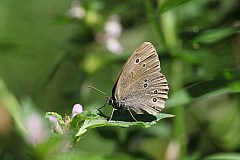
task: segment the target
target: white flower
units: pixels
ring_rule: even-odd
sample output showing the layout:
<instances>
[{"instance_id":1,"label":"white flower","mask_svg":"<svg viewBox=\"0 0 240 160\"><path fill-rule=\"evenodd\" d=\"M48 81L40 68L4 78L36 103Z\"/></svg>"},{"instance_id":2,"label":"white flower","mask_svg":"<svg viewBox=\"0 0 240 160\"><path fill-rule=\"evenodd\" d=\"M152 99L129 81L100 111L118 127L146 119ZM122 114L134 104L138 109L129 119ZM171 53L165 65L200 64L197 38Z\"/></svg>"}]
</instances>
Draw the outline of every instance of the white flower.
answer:
<instances>
[{"instance_id":1,"label":"white flower","mask_svg":"<svg viewBox=\"0 0 240 160\"><path fill-rule=\"evenodd\" d=\"M118 54L122 53L123 48L121 44L118 39L120 36L122 32L122 27L120 21L120 17L117 15L114 15L110 16L105 24L104 28L105 32L105 39L106 47L109 51L113 53Z\"/></svg>"},{"instance_id":2,"label":"white flower","mask_svg":"<svg viewBox=\"0 0 240 160\"><path fill-rule=\"evenodd\" d=\"M85 9L81 6L79 1L76 0L72 1L71 6L71 7L68 12L68 15L73 18L82 19L85 15L86 14Z\"/></svg>"},{"instance_id":3,"label":"white flower","mask_svg":"<svg viewBox=\"0 0 240 160\"><path fill-rule=\"evenodd\" d=\"M120 17L117 15L113 15L109 17L107 22L106 22L104 27L106 35L106 38L119 38L120 34L121 36L122 31L122 27L120 21Z\"/></svg>"},{"instance_id":4,"label":"white flower","mask_svg":"<svg viewBox=\"0 0 240 160\"><path fill-rule=\"evenodd\" d=\"M113 38L109 38L107 39L106 40L106 46L109 51L113 53L119 54L122 53L123 48L119 41L117 39Z\"/></svg>"}]
</instances>

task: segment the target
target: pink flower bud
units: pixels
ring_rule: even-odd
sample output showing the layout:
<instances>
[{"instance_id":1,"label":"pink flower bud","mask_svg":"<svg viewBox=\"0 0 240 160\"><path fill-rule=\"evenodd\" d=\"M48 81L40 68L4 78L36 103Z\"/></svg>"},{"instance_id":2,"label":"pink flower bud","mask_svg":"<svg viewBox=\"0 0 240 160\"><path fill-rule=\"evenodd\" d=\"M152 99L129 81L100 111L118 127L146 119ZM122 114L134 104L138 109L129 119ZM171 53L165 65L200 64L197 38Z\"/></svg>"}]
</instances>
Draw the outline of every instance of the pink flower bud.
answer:
<instances>
[{"instance_id":1,"label":"pink flower bud","mask_svg":"<svg viewBox=\"0 0 240 160\"><path fill-rule=\"evenodd\" d=\"M53 116L49 115L48 118L50 122L54 125L54 131L58 133L60 135L64 134L63 133L63 130L59 124L57 118Z\"/></svg>"},{"instance_id":2,"label":"pink flower bud","mask_svg":"<svg viewBox=\"0 0 240 160\"><path fill-rule=\"evenodd\" d=\"M80 114L83 110L82 106L79 104L75 104L73 107L71 117L71 119L78 114Z\"/></svg>"}]
</instances>

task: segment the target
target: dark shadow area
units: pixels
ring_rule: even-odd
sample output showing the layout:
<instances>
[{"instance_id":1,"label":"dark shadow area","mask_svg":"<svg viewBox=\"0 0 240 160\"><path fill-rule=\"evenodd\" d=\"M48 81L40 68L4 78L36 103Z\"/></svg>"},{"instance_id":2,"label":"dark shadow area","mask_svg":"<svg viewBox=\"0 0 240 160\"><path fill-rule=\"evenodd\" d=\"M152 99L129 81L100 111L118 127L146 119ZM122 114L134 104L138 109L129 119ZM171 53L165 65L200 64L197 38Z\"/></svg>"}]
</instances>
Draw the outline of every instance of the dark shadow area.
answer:
<instances>
[{"instance_id":1,"label":"dark shadow area","mask_svg":"<svg viewBox=\"0 0 240 160\"><path fill-rule=\"evenodd\" d=\"M119 110L115 110L114 112L111 120L117 121L134 122L135 122L135 121L128 110L121 111ZM136 114L132 112L132 113L134 117L137 121L147 122L151 122L157 119L155 116L145 113L146 114ZM110 117L104 114L99 110L99 111L98 115L102 117L107 118L109 121Z\"/></svg>"}]
</instances>

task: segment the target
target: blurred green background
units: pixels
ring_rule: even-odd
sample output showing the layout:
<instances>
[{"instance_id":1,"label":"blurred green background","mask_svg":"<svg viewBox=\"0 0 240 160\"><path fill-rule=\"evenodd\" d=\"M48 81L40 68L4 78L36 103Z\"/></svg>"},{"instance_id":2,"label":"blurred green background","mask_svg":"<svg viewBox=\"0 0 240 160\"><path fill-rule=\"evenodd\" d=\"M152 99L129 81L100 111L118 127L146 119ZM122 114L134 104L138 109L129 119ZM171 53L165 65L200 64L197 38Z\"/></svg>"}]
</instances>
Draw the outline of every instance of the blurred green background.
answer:
<instances>
[{"instance_id":1,"label":"blurred green background","mask_svg":"<svg viewBox=\"0 0 240 160\"><path fill-rule=\"evenodd\" d=\"M193 159L240 159L240 64L240 37L239 33L240 19L240 0L158 0L120 1L102 0L60 1L52 0L32 1L0 0L0 159L8 160L23 159L136 159L162 160ZM111 95L111 91L121 67L134 50L145 41L151 42L158 52L161 63L161 71L166 75L170 88L169 99L163 112L175 114L174 118L161 120L157 125L147 129L137 127L121 128L108 127L90 130L75 148L67 152L63 151L63 146L55 136L45 139L43 134L32 133L39 126L45 126L44 113L50 111L54 111L63 115L70 114L74 104L78 103L82 105L84 110L102 106L105 102L105 97L100 93L90 89L86 86L93 86ZM111 105L102 110L110 116ZM29 120L35 122L29 126ZM37 141L32 142L29 137Z\"/></svg>"}]
</instances>

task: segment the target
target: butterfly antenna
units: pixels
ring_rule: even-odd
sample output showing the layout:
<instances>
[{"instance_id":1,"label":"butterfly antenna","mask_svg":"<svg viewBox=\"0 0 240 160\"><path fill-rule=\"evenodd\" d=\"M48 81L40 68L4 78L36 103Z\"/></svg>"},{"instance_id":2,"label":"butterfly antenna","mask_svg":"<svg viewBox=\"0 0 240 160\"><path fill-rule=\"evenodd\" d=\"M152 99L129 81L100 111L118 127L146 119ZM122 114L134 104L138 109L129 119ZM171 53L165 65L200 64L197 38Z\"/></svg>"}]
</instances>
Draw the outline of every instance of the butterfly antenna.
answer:
<instances>
[{"instance_id":1,"label":"butterfly antenna","mask_svg":"<svg viewBox=\"0 0 240 160\"><path fill-rule=\"evenodd\" d=\"M107 97L109 97L106 93L92 86L89 86L87 87L98 91L103 94ZM108 103L106 103L101 107L97 108L97 111L98 109L101 113L100 109L104 108ZM110 118L111 119L107 121L110 121L111 120L113 113L112 114ZM114 112L114 111L113 110L113 112Z\"/></svg>"},{"instance_id":2,"label":"butterfly antenna","mask_svg":"<svg viewBox=\"0 0 240 160\"><path fill-rule=\"evenodd\" d=\"M88 88L90 88L96 90L105 95L108 96L106 93L92 86L88 86Z\"/></svg>"},{"instance_id":3,"label":"butterfly antenna","mask_svg":"<svg viewBox=\"0 0 240 160\"><path fill-rule=\"evenodd\" d=\"M106 102L104 105L96 109L98 109L99 110L103 108L108 104Z\"/></svg>"}]
</instances>

